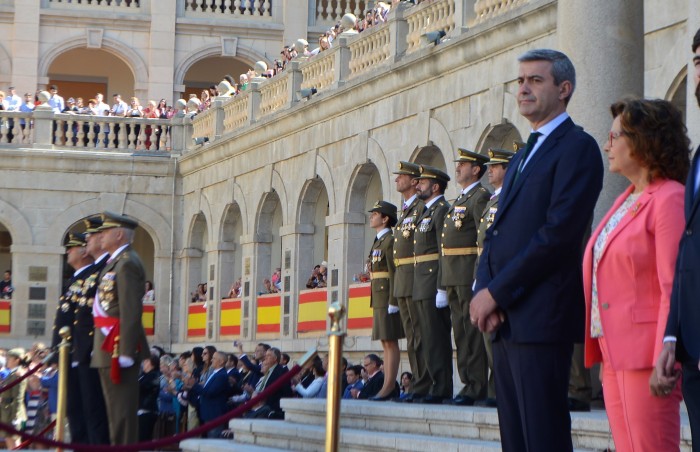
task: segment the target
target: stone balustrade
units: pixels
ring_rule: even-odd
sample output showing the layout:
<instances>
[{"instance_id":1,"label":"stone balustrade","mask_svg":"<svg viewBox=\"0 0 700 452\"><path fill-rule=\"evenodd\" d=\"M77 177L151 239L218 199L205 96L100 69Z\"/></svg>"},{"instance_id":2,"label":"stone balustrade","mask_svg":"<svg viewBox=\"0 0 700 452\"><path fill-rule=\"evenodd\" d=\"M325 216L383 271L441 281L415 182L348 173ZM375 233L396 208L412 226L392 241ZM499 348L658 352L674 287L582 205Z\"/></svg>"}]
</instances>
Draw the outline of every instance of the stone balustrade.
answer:
<instances>
[{"instance_id":1,"label":"stone balustrade","mask_svg":"<svg viewBox=\"0 0 700 452\"><path fill-rule=\"evenodd\" d=\"M289 86L292 75L292 71L286 71L268 82L263 84L260 89L260 93L261 97L259 111L259 117L263 117L283 107L288 102L289 96Z\"/></svg>"},{"instance_id":2,"label":"stone balustrade","mask_svg":"<svg viewBox=\"0 0 700 452\"><path fill-rule=\"evenodd\" d=\"M49 108L38 107L34 112L12 112L0 111L0 147L28 147L46 149L85 149L105 151L173 151L180 152L184 149L172 149L171 131L175 128L183 128L183 122L181 118L178 124L171 120L66 114L56 114Z\"/></svg>"},{"instance_id":3,"label":"stone balustrade","mask_svg":"<svg viewBox=\"0 0 700 452\"><path fill-rule=\"evenodd\" d=\"M224 114L224 120L223 122L225 134L233 132L249 123L249 110L250 92L245 93L237 96L231 100L224 104L223 110ZM193 123L197 123L197 117L193 122Z\"/></svg>"},{"instance_id":4,"label":"stone balustrade","mask_svg":"<svg viewBox=\"0 0 700 452\"><path fill-rule=\"evenodd\" d=\"M443 31L447 34L455 28L455 0L438 0L430 2L425 2L412 9L406 13L406 18L408 25L408 33L406 37L407 45L407 53L411 53L419 49L421 44L420 39L423 34L435 31Z\"/></svg>"},{"instance_id":5,"label":"stone balustrade","mask_svg":"<svg viewBox=\"0 0 700 452\"><path fill-rule=\"evenodd\" d=\"M326 25L331 26L336 24L341 19L343 15L349 13L353 14L357 17L361 17L368 8L369 2L365 0L316 0L316 25Z\"/></svg>"},{"instance_id":6,"label":"stone balustrade","mask_svg":"<svg viewBox=\"0 0 700 452\"><path fill-rule=\"evenodd\" d=\"M351 56L349 64L350 73L349 78L352 79L359 75L372 70L376 65L385 61L391 57L391 36L388 22L379 26L369 29L362 33L361 38L353 41L349 46Z\"/></svg>"},{"instance_id":7,"label":"stone balustrade","mask_svg":"<svg viewBox=\"0 0 700 452\"><path fill-rule=\"evenodd\" d=\"M220 18L222 19L230 17L239 18L254 18L259 19L272 17L271 0L178 0L183 2L185 17L202 18Z\"/></svg>"},{"instance_id":8,"label":"stone balustrade","mask_svg":"<svg viewBox=\"0 0 700 452\"><path fill-rule=\"evenodd\" d=\"M333 84L335 77L335 73L336 53L340 50L340 46L336 46L331 49L323 52L311 58L300 66L303 77L301 88L306 89L314 88L319 92L329 87Z\"/></svg>"},{"instance_id":9,"label":"stone balustrade","mask_svg":"<svg viewBox=\"0 0 700 452\"><path fill-rule=\"evenodd\" d=\"M215 137L216 127L216 108L211 108L202 112L197 115L197 120L193 122L193 137L206 137L209 141L213 141Z\"/></svg>"},{"instance_id":10,"label":"stone balustrade","mask_svg":"<svg viewBox=\"0 0 700 452\"><path fill-rule=\"evenodd\" d=\"M509 11L528 2L528 0L477 0L474 6L474 10L476 15L474 20L471 25L475 25L486 21Z\"/></svg>"},{"instance_id":11,"label":"stone balustrade","mask_svg":"<svg viewBox=\"0 0 700 452\"><path fill-rule=\"evenodd\" d=\"M126 12L141 13L141 4L142 0L48 0L48 8L53 9L89 10L94 11Z\"/></svg>"}]
</instances>

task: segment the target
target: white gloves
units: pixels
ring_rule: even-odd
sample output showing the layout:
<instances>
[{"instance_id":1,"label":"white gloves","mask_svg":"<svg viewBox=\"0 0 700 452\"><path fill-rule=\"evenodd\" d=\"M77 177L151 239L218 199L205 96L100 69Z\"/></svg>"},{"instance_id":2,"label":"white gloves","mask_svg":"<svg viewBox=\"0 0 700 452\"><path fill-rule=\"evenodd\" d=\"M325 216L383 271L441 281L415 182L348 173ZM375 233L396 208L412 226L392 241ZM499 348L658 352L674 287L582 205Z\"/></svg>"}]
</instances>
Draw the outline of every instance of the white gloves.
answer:
<instances>
[{"instance_id":1,"label":"white gloves","mask_svg":"<svg viewBox=\"0 0 700 452\"><path fill-rule=\"evenodd\" d=\"M125 368L134 365L134 361L131 357L127 356L120 355L118 359L120 367Z\"/></svg>"},{"instance_id":2,"label":"white gloves","mask_svg":"<svg viewBox=\"0 0 700 452\"><path fill-rule=\"evenodd\" d=\"M388 314L394 314L399 313L399 307L397 306L389 305L388 308Z\"/></svg>"},{"instance_id":3,"label":"white gloves","mask_svg":"<svg viewBox=\"0 0 700 452\"><path fill-rule=\"evenodd\" d=\"M448 306L448 302L446 292L447 291L438 289L437 291L435 303L436 308L439 309L445 308Z\"/></svg>"}]
</instances>

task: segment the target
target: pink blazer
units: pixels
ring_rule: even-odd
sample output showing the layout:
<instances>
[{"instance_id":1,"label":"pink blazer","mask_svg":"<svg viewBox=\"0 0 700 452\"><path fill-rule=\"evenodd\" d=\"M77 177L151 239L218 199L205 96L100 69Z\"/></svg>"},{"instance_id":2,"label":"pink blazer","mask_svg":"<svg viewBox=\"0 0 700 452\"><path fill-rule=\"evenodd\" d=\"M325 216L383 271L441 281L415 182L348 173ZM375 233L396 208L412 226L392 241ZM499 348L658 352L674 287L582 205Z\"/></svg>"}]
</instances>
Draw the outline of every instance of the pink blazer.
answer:
<instances>
[{"instance_id":1,"label":"pink blazer","mask_svg":"<svg viewBox=\"0 0 700 452\"><path fill-rule=\"evenodd\" d=\"M676 181L660 180L650 183L609 236L597 269L598 300L604 336L608 345L612 370L633 370L653 367L661 350L668 313L679 241L684 227L684 186ZM593 244L608 220L634 189L631 185L615 202L593 234L586 247L583 263L583 273L586 309L585 352L585 365L589 367L603 360L598 340L590 338L593 254Z\"/></svg>"}]
</instances>

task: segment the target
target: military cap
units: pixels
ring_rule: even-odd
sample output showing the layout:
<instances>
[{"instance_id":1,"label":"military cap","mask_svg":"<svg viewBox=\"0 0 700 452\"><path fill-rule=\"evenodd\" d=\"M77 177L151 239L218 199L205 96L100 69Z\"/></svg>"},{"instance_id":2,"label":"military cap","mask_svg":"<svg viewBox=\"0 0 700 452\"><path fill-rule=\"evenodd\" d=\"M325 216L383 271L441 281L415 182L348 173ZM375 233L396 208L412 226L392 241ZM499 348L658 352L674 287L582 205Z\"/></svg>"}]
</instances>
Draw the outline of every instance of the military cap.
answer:
<instances>
[{"instance_id":1,"label":"military cap","mask_svg":"<svg viewBox=\"0 0 700 452\"><path fill-rule=\"evenodd\" d=\"M404 161L400 161L398 166L398 170L392 174L405 174L414 177L420 177L420 168L418 164L413 163Z\"/></svg>"},{"instance_id":2,"label":"military cap","mask_svg":"<svg viewBox=\"0 0 700 452\"><path fill-rule=\"evenodd\" d=\"M101 214L101 218L103 223L98 229L98 231L103 231L109 229L115 228L119 228L136 229L138 226L138 222L132 218L112 212L106 211Z\"/></svg>"},{"instance_id":3,"label":"military cap","mask_svg":"<svg viewBox=\"0 0 700 452\"><path fill-rule=\"evenodd\" d=\"M508 164L509 162L515 154L514 152L502 149L494 149L492 148L488 150L488 154L490 159L485 165L504 164Z\"/></svg>"},{"instance_id":4,"label":"military cap","mask_svg":"<svg viewBox=\"0 0 700 452\"><path fill-rule=\"evenodd\" d=\"M397 219L397 207L387 201L377 200L369 211L370 212L378 212L393 219L395 222Z\"/></svg>"},{"instance_id":5,"label":"military cap","mask_svg":"<svg viewBox=\"0 0 700 452\"><path fill-rule=\"evenodd\" d=\"M475 152L460 148L458 148L458 159L454 162L468 162L475 163L479 165L482 165L489 161L489 157Z\"/></svg>"},{"instance_id":6,"label":"military cap","mask_svg":"<svg viewBox=\"0 0 700 452\"><path fill-rule=\"evenodd\" d=\"M420 179L432 179L441 180L445 182L450 181L450 177L444 172L437 168L431 166L425 165L420 165L420 176L417 177Z\"/></svg>"},{"instance_id":7,"label":"military cap","mask_svg":"<svg viewBox=\"0 0 700 452\"><path fill-rule=\"evenodd\" d=\"M513 144L513 150L514 152L518 152L521 149L525 148L526 144L525 142L518 141L514 141Z\"/></svg>"},{"instance_id":8,"label":"military cap","mask_svg":"<svg viewBox=\"0 0 700 452\"><path fill-rule=\"evenodd\" d=\"M68 241L65 245L66 248L75 247L81 247L86 245L86 238L85 234L81 233L74 232L70 232L68 236Z\"/></svg>"},{"instance_id":9,"label":"military cap","mask_svg":"<svg viewBox=\"0 0 700 452\"><path fill-rule=\"evenodd\" d=\"M95 233L99 232L99 228L103 225L102 215L94 215L83 220L86 228L86 233Z\"/></svg>"}]
</instances>

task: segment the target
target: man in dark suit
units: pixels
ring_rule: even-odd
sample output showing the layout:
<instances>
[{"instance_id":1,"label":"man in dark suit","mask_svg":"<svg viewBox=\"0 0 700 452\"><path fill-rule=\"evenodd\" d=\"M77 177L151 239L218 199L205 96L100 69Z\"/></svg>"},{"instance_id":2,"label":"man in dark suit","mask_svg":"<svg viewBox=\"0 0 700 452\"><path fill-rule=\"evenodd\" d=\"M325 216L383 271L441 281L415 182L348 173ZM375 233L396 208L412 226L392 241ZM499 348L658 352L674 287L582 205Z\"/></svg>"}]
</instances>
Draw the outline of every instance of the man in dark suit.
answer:
<instances>
[{"instance_id":1,"label":"man in dark suit","mask_svg":"<svg viewBox=\"0 0 700 452\"><path fill-rule=\"evenodd\" d=\"M595 139L574 124L565 111L575 87L575 69L567 56L557 51L541 49L529 51L520 57L517 98L520 112L530 122L532 130L526 148L514 157L508 169L493 226L487 231L476 277L475 292L470 309L471 321L483 331L494 331L493 348L497 401L503 451L573 451L567 395L573 343L584 339L584 301L581 266L581 244L602 186L603 168L600 151Z\"/></svg>"},{"instance_id":2,"label":"man in dark suit","mask_svg":"<svg viewBox=\"0 0 700 452\"><path fill-rule=\"evenodd\" d=\"M480 181L486 169L489 157L464 149L458 149L455 172L455 180L461 189L460 194L445 215L441 243L440 264L442 283L445 287L449 304L456 351L457 371L464 386L454 399L444 401L454 405L474 405L476 400L486 399L488 374L487 357L482 333L469 322L469 305L471 300L474 269L477 257L477 236L481 215L491 195Z\"/></svg>"},{"instance_id":3,"label":"man in dark suit","mask_svg":"<svg viewBox=\"0 0 700 452\"><path fill-rule=\"evenodd\" d=\"M131 444L138 440L138 385L139 363L150 355L142 320L142 300L145 290L145 272L139 256L130 247L138 223L130 217L105 211L102 215L103 225L99 228L102 247L111 255L99 277L97 295L93 304L93 315L95 324L94 345L91 366L98 369L106 405L111 444Z\"/></svg>"},{"instance_id":4,"label":"man in dark suit","mask_svg":"<svg viewBox=\"0 0 700 452\"><path fill-rule=\"evenodd\" d=\"M271 347L265 353L262 363L262 367L263 375L257 383L254 393L251 398L264 391L279 379L285 372L280 363L281 357L281 353L279 349ZM262 405L258 405L244 416L248 418L283 418L284 414L280 406L280 401L282 397L291 397L292 394L291 385L284 385L282 388L270 395Z\"/></svg>"},{"instance_id":5,"label":"man in dark suit","mask_svg":"<svg viewBox=\"0 0 700 452\"><path fill-rule=\"evenodd\" d=\"M203 423L208 422L224 414L227 410L227 400L230 389L227 372L224 366L227 358L223 352L216 351L212 359L212 371L205 382L196 384L190 391L190 397L194 396L199 398L200 413L200 417ZM219 438L224 428L224 423L207 432L208 438Z\"/></svg>"},{"instance_id":6,"label":"man in dark suit","mask_svg":"<svg viewBox=\"0 0 700 452\"><path fill-rule=\"evenodd\" d=\"M700 146L695 152L685 189L685 210L686 228L681 238L671 299L671 305L666 327L663 349L658 359L655 372L650 382L652 393L659 396L668 396L680 375L675 369L676 360L682 364L682 388L684 400L688 411L692 437L693 451L700 451L700 304L697 300L700 296L700 279L698 275L700 268L700 193ZM700 106L700 28L694 36L692 46L696 88L695 93Z\"/></svg>"},{"instance_id":7,"label":"man in dark suit","mask_svg":"<svg viewBox=\"0 0 700 452\"><path fill-rule=\"evenodd\" d=\"M446 291L442 283L439 254L445 215L450 206L443 195L450 177L439 169L421 164L417 195L424 203L423 212L418 215L414 239L414 254L413 303L417 303L420 320L421 342L422 354L432 383L428 395L414 402L436 404L453 397L451 323Z\"/></svg>"},{"instance_id":8,"label":"man in dark suit","mask_svg":"<svg viewBox=\"0 0 700 452\"><path fill-rule=\"evenodd\" d=\"M398 401L412 402L414 397L422 398L429 393L431 383L421 348L420 323L420 316L416 304L412 301L414 262L414 234L418 217L422 212L423 203L417 196L416 188L420 171L419 165L413 163L401 161L395 175L396 190L402 195L403 201L402 207L398 214L397 224L394 233L394 244L393 248L395 269L393 286L394 296L397 301L404 331L406 338L406 349L411 370L413 376L409 390L410 394L403 399L394 399ZM421 152L420 148L415 152Z\"/></svg>"},{"instance_id":9,"label":"man in dark suit","mask_svg":"<svg viewBox=\"0 0 700 452\"><path fill-rule=\"evenodd\" d=\"M363 365L368 375L368 379L367 381L357 394L356 398L361 399L367 399L373 397L382 389L384 382L384 373L380 370L382 362L380 358L375 354L370 354L364 357Z\"/></svg>"}]
</instances>

